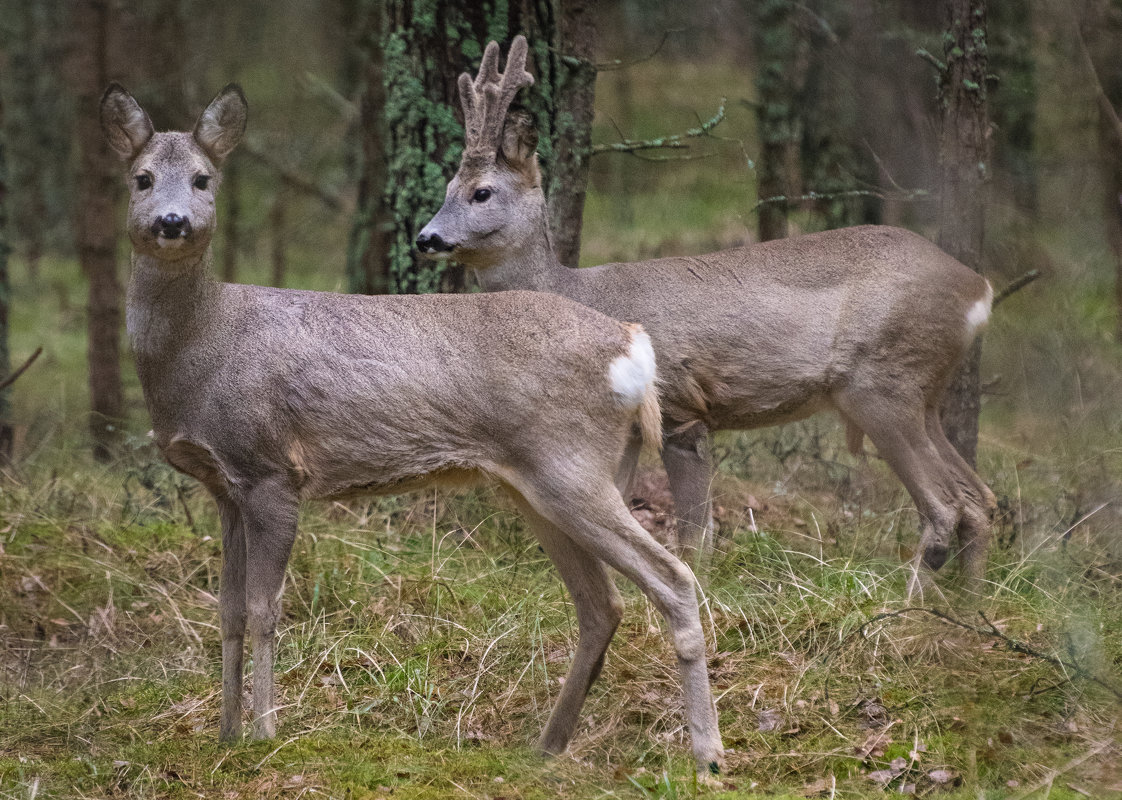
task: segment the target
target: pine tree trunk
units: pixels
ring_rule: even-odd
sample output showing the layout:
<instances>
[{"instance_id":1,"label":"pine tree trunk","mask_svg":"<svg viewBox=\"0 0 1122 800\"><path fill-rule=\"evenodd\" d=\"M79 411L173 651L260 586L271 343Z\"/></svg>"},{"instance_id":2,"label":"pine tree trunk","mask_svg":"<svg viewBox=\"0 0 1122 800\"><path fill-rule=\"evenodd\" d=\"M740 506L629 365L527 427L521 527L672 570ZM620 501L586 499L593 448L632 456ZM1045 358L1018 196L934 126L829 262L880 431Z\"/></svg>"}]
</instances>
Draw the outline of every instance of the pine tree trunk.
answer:
<instances>
[{"instance_id":1,"label":"pine tree trunk","mask_svg":"<svg viewBox=\"0 0 1122 800\"><path fill-rule=\"evenodd\" d=\"M757 162L757 198L763 204L758 207L758 238L762 241L787 237L787 219L792 183L788 170L790 164L789 151L796 140L796 116L792 75L796 46L794 29L791 17L792 5L791 0L759 0L754 6L756 16L753 27L757 59L756 85L757 89L756 107L760 150Z\"/></svg>"},{"instance_id":2,"label":"pine tree trunk","mask_svg":"<svg viewBox=\"0 0 1122 800\"><path fill-rule=\"evenodd\" d=\"M588 152L590 146L596 72L594 64L595 30L592 17L593 3L589 0L571 0L559 5L563 12L560 20L555 21L558 27L559 50L565 58L557 59L559 71L554 88L555 101L552 110L553 140L553 157L546 190L549 202L554 248L562 264L575 267L579 263L583 214L588 178Z\"/></svg>"},{"instance_id":3,"label":"pine tree trunk","mask_svg":"<svg viewBox=\"0 0 1122 800\"><path fill-rule=\"evenodd\" d=\"M3 136L4 126L3 100L0 96L0 380L6 378L11 370L9 327L9 311L11 299L8 260L10 250L7 237L7 219L8 197L7 170L5 144ZM10 401L11 387L7 389L0 389L0 466L9 463L12 457L13 439L13 432Z\"/></svg>"},{"instance_id":4,"label":"pine tree trunk","mask_svg":"<svg viewBox=\"0 0 1122 800\"><path fill-rule=\"evenodd\" d=\"M268 215L268 222L270 241L271 285L282 289L286 283L287 261L287 249L288 243L286 217L287 207L287 193L282 185L277 191Z\"/></svg>"},{"instance_id":5,"label":"pine tree trunk","mask_svg":"<svg viewBox=\"0 0 1122 800\"><path fill-rule=\"evenodd\" d=\"M240 196L241 170L234 160L224 169L222 195L225 199L225 208L221 214L223 235L222 268L222 279L226 282L235 282L237 277L237 266L240 248L241 216L241 200Z\"/></svg>"},{"instance_id":6,"label":"pine tree trunk","mask_svg":"<svg viewBox=\"0 0 1122 800\"><path fill-rule=\"evenodd\" d=\"M940 156L941 166L938 245L970 268L981 271L985 214L984 187L987 180L988 149L986 28L985 0L944 0L946 23L945 52L946 68L941 80L940 94L943 110ZM951 442L970 464L975 464L980 404L980 337L972 347L949 387L942 406L943 426Z\"/></svg>"},{"instance_id":7,"label":"pine tree trunk","mask_svg":"<svg viewBox=\"0 0 1122 800\"><path fill-rule=\"evenodd\" d=\"M539 149L559 255L569 263L577 263L588 164L586 156L592 112L592 89L595 73L591 58L594 37L588 0L466 4L442 0L422 4L408 0L389 0L374 7L364 43L369 57L362 121L364 162L359 201L348 253L348 273L351 290L405 292L456 290L462 287L462 271L418 258L413 243L420 228L440 208L446 183L456 171L464 140L456 84L459 73L477 69L484 44L493 38L505 47L517 32L528 37L535 86L518 98L534 117L540 133Z\"/></svg>"},{"instance_id":8,"label":"pine tree trunk","mask_svg":"<svg viewBox=\"0 0 1122 800\"><path fill-rule=\"evenodd\" d=\"M1122 342L1122 137L1110 109L1122 109L1122 59L1119 54L1122 43L1122 28L1117 14L1112 14L1110 4L1106 2L1088 3L1080 32L1095 74L1104 95L1099 101L1097 135L1099 170L1103 185L1102 206L1106 238L1114 258L1115 278L1114 290L1116 313L1115 338Z\"/></svg>"},{"instance_id":9,"label":"pine tree trunk","mask_svg":"<svg viewBox=\"0 0 1122 800\"><path fill-rule=\"evenodd\" d=\"M110 5L108 0L74 0L71 19L84 21L76 49L77 131L80 152L78 200L74 230L80 265L89 282L88 313L88 359L91 412L90 427L94 442L94 457L105 462L111 458L119 424L123 416L123 395L120 361L121 294L117 268L116 188L120 182L119 171L100 127L98 107L101 95L109 81L108 40L110 25Z\"/></svg>"}]
</instances>

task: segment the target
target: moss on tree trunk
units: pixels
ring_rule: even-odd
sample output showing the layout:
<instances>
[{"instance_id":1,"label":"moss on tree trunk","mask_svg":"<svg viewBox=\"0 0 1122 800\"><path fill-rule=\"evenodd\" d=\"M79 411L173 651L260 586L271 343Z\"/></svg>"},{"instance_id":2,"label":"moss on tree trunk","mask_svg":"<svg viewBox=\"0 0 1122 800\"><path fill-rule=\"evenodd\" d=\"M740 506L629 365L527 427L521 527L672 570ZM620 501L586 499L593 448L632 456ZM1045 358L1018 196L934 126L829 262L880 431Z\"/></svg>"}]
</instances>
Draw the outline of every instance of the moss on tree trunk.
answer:
<instances>
[{"instance_id":1,"label":"moss on tree trunk","mask_svg":"<svg viewBox=\"0 0 1122 800\"><path fill-rule=\"evenodd\" d=\"M367 81L362 104L363 165L358 208L349 245L348 274L352 292L427 292L462 288L462 275L445 264L420 260L413 245L418 231L442 204L446 184L456 171L464 143L456 81L460 73L477 69L485 43L493 38L505 47L518 32L527 35L536 83L518 99L534 117L540 133L539 151L559 256L574 265L579 255L580 226L587 175L587 155L595 71L591 61L593 34L587 2L489 2L465 4L439 0L390 0L370 7L362 43L368 54Z\"/></svg>"}]
</instances>

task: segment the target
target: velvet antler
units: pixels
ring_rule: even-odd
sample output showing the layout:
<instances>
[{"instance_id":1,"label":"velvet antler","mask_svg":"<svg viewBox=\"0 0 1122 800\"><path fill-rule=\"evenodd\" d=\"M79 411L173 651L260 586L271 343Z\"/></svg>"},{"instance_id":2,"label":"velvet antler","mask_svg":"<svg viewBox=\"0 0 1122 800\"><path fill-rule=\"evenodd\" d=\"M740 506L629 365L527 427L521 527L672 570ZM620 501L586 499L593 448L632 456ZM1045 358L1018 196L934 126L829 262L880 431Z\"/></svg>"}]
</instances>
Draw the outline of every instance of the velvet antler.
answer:
<instances>
[{"instance_id":1,"label":"velvet antler","mask_svg":"<svg viewBox=\"0 0 1122 800\"><path fill-rule=\"evenodd\" d=\"M505 72L500 73L498 69L500 54L499 44L492 40L486 47L477 76L473 81L469 73L462 73L458 83L465 124L465 157L472 156L494 159L499 150L506 114L520 88L533 85L534 77L525 70L528 50L527 39L519 34L513 40L508 55Z\"/></svg>"}]
</instances>

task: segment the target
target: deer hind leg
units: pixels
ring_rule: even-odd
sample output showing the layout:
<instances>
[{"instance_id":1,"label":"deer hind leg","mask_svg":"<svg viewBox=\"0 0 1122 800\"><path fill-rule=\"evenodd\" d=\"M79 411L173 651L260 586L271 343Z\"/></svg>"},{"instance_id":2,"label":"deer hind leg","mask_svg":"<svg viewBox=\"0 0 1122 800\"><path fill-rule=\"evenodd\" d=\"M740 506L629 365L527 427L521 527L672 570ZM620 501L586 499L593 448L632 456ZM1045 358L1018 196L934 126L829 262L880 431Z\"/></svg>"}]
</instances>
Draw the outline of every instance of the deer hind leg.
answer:
<instances>
[{"instance_id":1,"label":"deer hind leg","mask_svg":"<svg viewBox=\"0 0 1122 800\"><path fill-rule=\"evenodd\" d=\"M706 562L712 553L714 528L710 495L713 472L707 438L708 430L702 423L696 423L681 431L667 435L662 456L677 514L678 555L688 563L694 564L699 555L702 563Z\"/></svg>"},{"instance_id":2,"label":"deer hind leg","mask_svg":"<svg viewBox=\"0 0 1122 800\"><path fill-rule=\"evenodd\" d=\"M937 447L953 477L961 506L961 516L957 531L961 551L962 571L968 589L977 590L984 576L988 553L992 537L992 522L996 507L996 500L991 490L948 440L942 427L937 405L929 405L926 411L926 424L928 435Z\"/></svg>"},{"instance_id":3,"label":"deer hind leg","mask_svg":"<svg viewBox=\"0 0 1122 800\"><path fill-rule=\"evenodd\" d=\"M554 755L564 752L576 729L580 712L592 684L599 676L607 649L623 614L623 601L605 565L571 540L558 528L535 511L523 498L516 497L539 542L559 572L573 599L579 626L578 641L572 664L552 713L539 741L541 752Z\"/></svg>"},{"instance_id":4,"label":"deer hind leg","mask_svg":"<svg viewBox=\"0 0 1122 800\"><path fill-rule=\"evenodd\" d=\"M953 533L959 521L960 507L952 478L941 454L927 434L922 404L886 404L884 396L866 397L846 393L836 398L837 406L847 421L863 430L909 492L920 516L921 535L909 582L909 596L933 585L924 569L936 571L946 562Z\"/></svg>"},{"instance_id":5,"label":"deer hind leg","mask_svg":"<svg viewBox=\"0 0 1122 800\"><path fill-rule=\"evenodd\" d=\"M222 704L219 740L232 741L240 738L242 730L242 693L244 642L246 623L246 549L245 532L237 505L227 497L216 497L222 524L222 570L219 597L222 644Z\"/></svg>"},{"instance_id":6,"label":"deer hind leg","mask_svg":"<svg viewBox=\"0 0 1122 800\"><path fill-rule=\"evenodd\" d=\"M589 490L588 485L564 487L553 481L524 482L519 491L539 514L554 524L574 543L589 555L604 562L633 581L654 604L666 619L678 661L683 690L685 712L699 771L718 772L724 759L715 707L710 690L706 662L706 644L701 626L693 573L683 562L676 558L638 524L619 500L618 494L609 483ZM549 487L547 492L535 491L534 487Z\"/></svg>"},{"instance_id":7,"label":"deer hind leg","mask_svg":"<svg viewBox=\"0 0 1122 800\"><path fill-rule=\"evenodd\" d=\"M247 620L253 646L253 736L257 739L271 738L275 735L276 717L273 677L275 650L275 631L280 612L285 570L297 529L297 497L281 480L268 480L250 489L241 505L246 537L247 559Z\"/></svg>"},{"instance_id":8,"label":"deer hind leg","mask_svg":"<svg viewBox=\"0 0 1122 800\"><path fill-rule=\"evenodd\" d=\"M631 494L637 470L638 461L643 443L641 432L636 423L629 438L616 475L615 483L626 505L631 503Z\"/></svg>"}]
</instances>

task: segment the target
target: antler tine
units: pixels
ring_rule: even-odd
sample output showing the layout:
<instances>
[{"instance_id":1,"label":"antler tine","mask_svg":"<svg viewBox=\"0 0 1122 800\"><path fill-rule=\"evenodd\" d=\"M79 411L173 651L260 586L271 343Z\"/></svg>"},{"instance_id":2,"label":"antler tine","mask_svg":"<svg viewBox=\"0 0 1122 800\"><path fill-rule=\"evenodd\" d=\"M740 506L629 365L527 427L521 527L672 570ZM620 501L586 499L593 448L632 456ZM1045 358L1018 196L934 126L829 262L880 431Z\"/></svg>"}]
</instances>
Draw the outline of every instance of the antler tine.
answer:
<instances>
[{"instance_id":1,"label":"antler tine","mask_svg":"<svg viewBox=\"0 0 1122 800\"><path fill-rule=\"evenodd\" d=\"M486 47L475 83L475 89L480 92L486 84L500 80L501 76L499 72L500 47L496 41L490 41Z\"/></svg>"},{"instance_id":2,"label":"antler tine","mask_svg":"<svg viewBox=\"0 0 1122 800\"><path fill-rule=\"evenodd\" d=\"M519 34L513 40L507 59L505 71L483 87L483 127L484 135L480 144L498 149L507 111L520 89L533 84L535 78L525 69L528 52L528 45L525 37Z\"/></svg>"},{"instance_id":3,"label":"antler tine","mask_svg":"<svg viewBox=\"0 0 1122 800\"><path fill-rule=\"evenodd\" d=\"M464 116L466 148L470 150L486 148L486 143L481 139L486 121L485 87L498 80L500 76L498 69L500 50L498 43L493 41L486 46L477 75L473 80L469 72L462 73L458 81L458 85Z\"/></svg>"}]
</instances>

